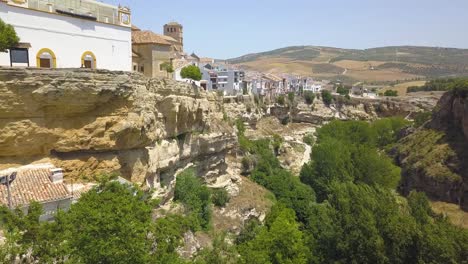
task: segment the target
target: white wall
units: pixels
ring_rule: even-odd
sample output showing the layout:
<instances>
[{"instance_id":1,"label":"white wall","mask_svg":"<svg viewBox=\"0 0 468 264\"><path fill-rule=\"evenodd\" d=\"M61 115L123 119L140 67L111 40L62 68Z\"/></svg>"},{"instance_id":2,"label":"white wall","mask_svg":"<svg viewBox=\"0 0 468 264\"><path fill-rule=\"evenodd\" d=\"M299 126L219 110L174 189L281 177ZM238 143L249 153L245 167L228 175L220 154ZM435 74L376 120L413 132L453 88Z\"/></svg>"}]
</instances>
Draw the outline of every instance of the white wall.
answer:
<instances>
[{"instance_id":1,"label":"white wall","mask_svg":"<svg viewBox=\"0 0 468 264\"><path fill-rule=\"evenodd\" d=\"M36 66L36 58L37 52L43 48L50 48L55 54L57 59L56 62L58 68L77 68L81 67L81 56L86 51L92 51L96 57L97 68L102 69L132 71L131 34L131 28L107 24L66 16L17 7L8 5L4 3L0 3L0 18L9 24L13 25L17 33L20 38L20 42L30 43L32 47L29 50L29 56L30 66ZM0 53L0 66L10 66L10 61L9 54L5 53Z\"/></svg>"}]
</instances>

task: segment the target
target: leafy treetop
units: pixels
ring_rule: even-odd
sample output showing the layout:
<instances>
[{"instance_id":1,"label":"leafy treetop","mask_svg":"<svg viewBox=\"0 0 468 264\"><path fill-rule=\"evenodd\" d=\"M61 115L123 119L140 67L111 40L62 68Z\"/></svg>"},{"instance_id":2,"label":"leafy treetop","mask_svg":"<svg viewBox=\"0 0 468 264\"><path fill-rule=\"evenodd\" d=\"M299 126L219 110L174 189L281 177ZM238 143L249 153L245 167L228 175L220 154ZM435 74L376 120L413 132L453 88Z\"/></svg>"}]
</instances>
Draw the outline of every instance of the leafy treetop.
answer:
<instances>
[{"instance_id":1,"label":"leafy treetop","mask_svg":"<svg viewBox=\"0 0 468 264\"><path fill-rule=\"evenodd\" d=\"M5 23L4 21L0 19L0 52L4 52L8 49L18 44L19 40L19 38L16 33L14 28L10 25Z\"/></svg>"},{"instance_id":2,"label":"leafy treetop","mask_svg":"<svg viewBox=\"0 0 468 264\"><path fill-rule=\"evenodd\" d=\"M183 68L182 68L181 72L181 76L182 78L191 79L196 81L200 81L202 77L202 74L200 70L197 66L193 65L190 65Z\"/></svg>"}]
</instances>

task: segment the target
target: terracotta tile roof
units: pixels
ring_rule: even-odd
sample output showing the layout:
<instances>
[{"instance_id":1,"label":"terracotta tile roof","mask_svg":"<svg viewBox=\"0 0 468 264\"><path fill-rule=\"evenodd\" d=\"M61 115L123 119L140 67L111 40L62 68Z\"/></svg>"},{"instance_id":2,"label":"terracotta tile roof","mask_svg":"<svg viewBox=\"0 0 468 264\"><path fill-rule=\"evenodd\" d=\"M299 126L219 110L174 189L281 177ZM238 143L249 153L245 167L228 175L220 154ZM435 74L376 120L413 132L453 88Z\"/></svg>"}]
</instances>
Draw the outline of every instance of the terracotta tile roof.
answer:
<instances>
[{"instance_id":1,"label":"terracotta tile roof","mask_svg":"<svg viewBox=\"0 0 468 264\"><path fill-rule=\"evenodd\" d=\"M132 44L156 44L167 45L171 45L171 43L165 39L162 35L157 34L151 31L133 31L132 34Z\"/></svg>"},{"instance_id":2,"label":"terracotta tile roof","mask_svg":"<svg viewBox=\"0 0 468 264\"><path fill-rule=\"evenodd\" d=\"M16 179L12 182L10 186L12 205L14 208L28 205L32 200L41 203L66 199L71 198L71 195L63 183L52 183L49 177L50 175L50 169L41 168L41 169L30 168L26 169L18 169ZM4 185L0 185L0 204L7 206L8 204L8 200L7 187Z\"/></svg>"},{"instance_id":3,"label":"terracotta tile roof","mask_svg":"<svg viewBox=\"0 0 468 264\"><path fill-rule=\"evenodd\" d=\"M170 42L178 43L178 41L172 37L170 36L164 35L160 35L162 38Z\"/></svg>"}]
</instances>

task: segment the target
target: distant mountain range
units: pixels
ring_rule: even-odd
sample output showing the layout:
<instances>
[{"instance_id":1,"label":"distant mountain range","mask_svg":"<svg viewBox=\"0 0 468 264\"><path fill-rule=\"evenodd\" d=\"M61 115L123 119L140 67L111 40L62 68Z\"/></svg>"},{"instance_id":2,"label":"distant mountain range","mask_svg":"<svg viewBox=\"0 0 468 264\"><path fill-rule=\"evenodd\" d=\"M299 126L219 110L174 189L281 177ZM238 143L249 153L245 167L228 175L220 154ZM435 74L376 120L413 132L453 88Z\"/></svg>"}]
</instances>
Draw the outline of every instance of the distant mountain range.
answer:
<instances>
[{"instance_id":1,"label":"distant mountain range","mask_svg":"<svg viewBox=\"0 0 468 264\"><path fill-rule=\"evenodd\" d=\"M429 47L405 46L384 47L361 50L314 46L293 46L265 52L250 54L227 60L231 64L235 64L249 70L277 73L288 73L327 79L340 79L346 81L361 81L373 83L379 83L400 80L411 80L452 76L463 76L468 75L468 49Z\"/></svg>"}]
</instances>

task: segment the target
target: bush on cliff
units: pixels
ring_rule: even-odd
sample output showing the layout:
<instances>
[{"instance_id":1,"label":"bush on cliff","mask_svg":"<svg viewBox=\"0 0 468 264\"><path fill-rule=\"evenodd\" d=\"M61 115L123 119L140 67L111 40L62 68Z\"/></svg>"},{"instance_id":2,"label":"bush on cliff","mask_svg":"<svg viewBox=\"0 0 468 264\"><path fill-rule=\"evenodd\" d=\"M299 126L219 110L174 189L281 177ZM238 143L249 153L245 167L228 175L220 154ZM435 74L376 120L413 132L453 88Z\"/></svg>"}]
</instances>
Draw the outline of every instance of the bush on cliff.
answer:
<instances>
[{"instance_id":1,"label":"bush on cliff","mask_svg":"<svg viewBox=\"0 0 468 264\"><path fill-rule=\"evenodd\" d=\"M211 210L211 194L208 188L202 183L200 179L195 176L195 171L191 168L186 170L177 176L174 194L174 200L179 201L184 205L194 224L196 226L202 229L206 230L210 227L212 211Z\"/></svg>"},{"instance_id":2,"label":"bush on cliff","mask_svg":"<svg viewBox=\"0 0 468 264\"><path fill-rule=\"evenodd\" d=\"M214 205L219 207L223 207L229 202L230 198L228 192L223 188L217 188L219 189L214 189L212 192L212 200Z\"/></svg>"},{"instance_id":3,"label":"bush on cliff","mask_svg":"<svg viewBox=\"0 0 468 264\"><path fill-rule=\"evenodd\" d=\"M315 94L313 92L309 91L305 91L303 97L304 95L305 102L310 105L311 104L312 104L315 98Z\"/></svg>"},{"instance_id":4,"label":"bush on cliff","mask_svg":"<svg viewBox=\"0 0 468 264\"><path fill-rule=\"evenodd\" d=\"M333 97L330 91L326 90L322 90L321 94L323 102L327 105L330 105L332 103L333 99Z\"/></svg>"}]
</instances>

